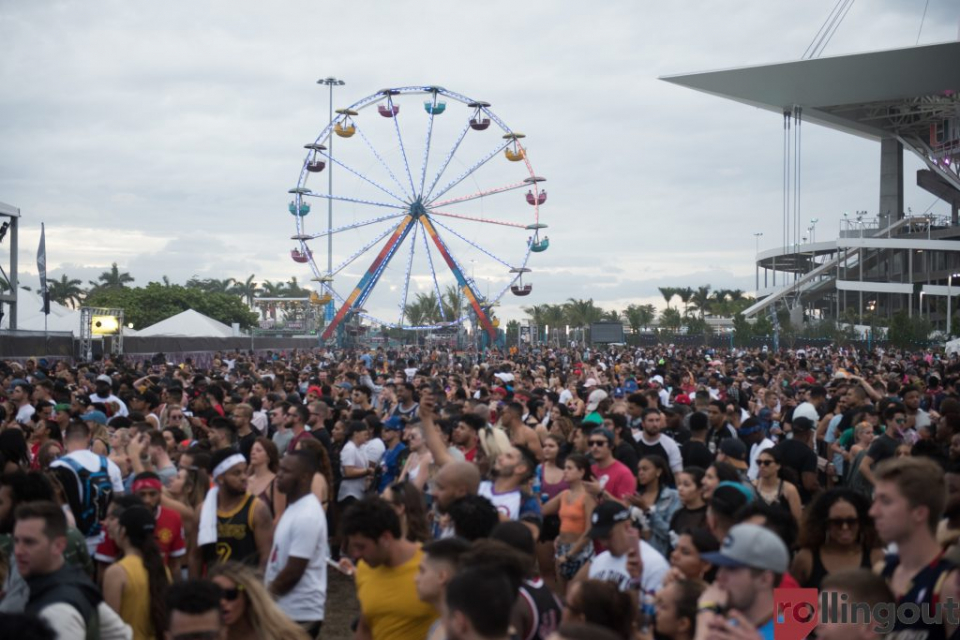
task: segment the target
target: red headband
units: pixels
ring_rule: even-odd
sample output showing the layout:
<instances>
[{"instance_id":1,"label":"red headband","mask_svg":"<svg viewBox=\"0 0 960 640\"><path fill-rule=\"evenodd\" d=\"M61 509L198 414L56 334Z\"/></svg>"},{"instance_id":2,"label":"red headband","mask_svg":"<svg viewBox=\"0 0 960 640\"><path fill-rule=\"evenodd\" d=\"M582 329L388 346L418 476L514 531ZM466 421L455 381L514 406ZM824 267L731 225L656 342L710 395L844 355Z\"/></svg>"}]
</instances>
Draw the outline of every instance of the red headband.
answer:
<instances>
[{"instance_id":1,"label":"red headband","mask_svg":"<svg viewBox=\"0 0 960 640\"><path fill-rule=\"evenodd\" d=\"M132 486L133 493L137 493L140 489L153 489L159 492L162 492L162 484L160 480L153 478L143 478L134 482Z\"/></svg>"}]
</instances>

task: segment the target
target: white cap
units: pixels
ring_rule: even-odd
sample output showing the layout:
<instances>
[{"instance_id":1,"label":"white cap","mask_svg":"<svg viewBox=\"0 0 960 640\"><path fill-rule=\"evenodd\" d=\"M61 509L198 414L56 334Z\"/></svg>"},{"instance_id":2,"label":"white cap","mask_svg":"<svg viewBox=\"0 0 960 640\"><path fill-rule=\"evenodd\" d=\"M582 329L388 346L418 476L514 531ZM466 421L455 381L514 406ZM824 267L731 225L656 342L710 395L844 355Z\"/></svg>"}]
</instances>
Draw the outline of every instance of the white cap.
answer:
<instances>
[{"instance_id":1,"label":"white cap","mask_svg":"<svg viewBox=\"0 0 960 640\"><path fill-rule=\"evenodd\" d=\"M586 409L587 412L592 412L596 410L599 403L608 398L608 393L601 389L596 389L589 394Z\"/></svg>"},{"instance_id":2,"label":"white cap","mask_svg":"<svg viewBox=\"0 0 960 640\"><path fill-rule=\"evenodd\" d=\"M649 380L650 384L655 382L659 384L660 386L664 386L664 380L662 376L660 375L653 375Z\"/></svg>"},{"instance_id":3,"label":"white cap","mask_svg":"<svg viewBox=\"0 0 960 640\"><path fill-rule=\"evenodd\" d=\"M110 384L112 384L113 381L111 377L107 375L103 374L102 374L98 376L97 375L96 381L100 382L104 382Z\"/></svg>"},{"instance_id":4,"label":"white cap","mask_svg":"<svg viewBox=\"0 0 960 640\"><path fill-rule=\"evenodd\" d=\"M810 419L815 425L820 419L815 407L810 402L803 402L794 409L793 415L793 419L804 417Z\"/></svg>"},{"instance_id":5,"label":"white cap","mask_svg":"<svg viewBox=\"0 0 960 640\"><path fill-rule=\"evenodd\" d=\"M589 388L593 387L598 386L598 382L597 380L593 378L589 378L584 384L584 388Z\"/></svg>"}]
</instances>

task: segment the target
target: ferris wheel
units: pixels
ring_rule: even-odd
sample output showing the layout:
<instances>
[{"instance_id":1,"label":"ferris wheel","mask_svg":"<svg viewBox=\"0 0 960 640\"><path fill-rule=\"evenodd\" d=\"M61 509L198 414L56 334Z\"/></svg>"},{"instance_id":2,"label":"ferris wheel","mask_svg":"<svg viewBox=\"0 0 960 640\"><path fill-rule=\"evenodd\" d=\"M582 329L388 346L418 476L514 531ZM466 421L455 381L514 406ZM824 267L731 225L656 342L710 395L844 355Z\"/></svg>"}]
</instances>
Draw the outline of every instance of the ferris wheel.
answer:
<instances>
[{"instance_id":1,"label":"ferris wheel","mask_svg":"<svg viewBox=\"0 0 960 640\"><path fill-rule=\"evenodd\" d=\"M491 105L433 85L385 89L336 111L335 117L309 145L288 209L295 219L293 261L309 265L319 290L313 301L330 307L322 339L330 339L345 322L364 319L384 327L423 330L457 326L469 319L494 339L498 323L492 309L504 295L529 296L533 285L524 281L531 255L550 247L539 214L548 196L531 164L522 134L513 130L490 109ZM412 303L426 300L429 308ZM326 174L335 170L336 181Z\"/></svg>"}]
</instances>

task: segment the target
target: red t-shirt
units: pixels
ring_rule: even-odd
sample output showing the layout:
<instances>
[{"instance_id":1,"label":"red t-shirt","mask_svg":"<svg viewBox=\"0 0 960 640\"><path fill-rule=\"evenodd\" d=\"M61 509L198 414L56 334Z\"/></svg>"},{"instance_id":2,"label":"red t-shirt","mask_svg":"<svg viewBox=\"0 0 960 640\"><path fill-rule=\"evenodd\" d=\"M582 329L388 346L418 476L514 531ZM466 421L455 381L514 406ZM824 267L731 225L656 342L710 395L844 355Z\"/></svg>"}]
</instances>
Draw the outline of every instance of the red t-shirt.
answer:
<instances>
[{"instance_id":1,"label":"red t-shirt","mask_svg":"<svg viewBox=\"0 0 960 640\"><path fill-rule=\"evenodd\" d=\"M155 538L167 564L170 558L180 557L186 555L186 545L181 516L178 512L161 506L156 517ZM113 563L120 558L121 553L115 542L106 534L103 541L98 545L95 554L95 560L107 563Z\"/></svg>"},{"instance_id":2,"label":"red t-shirt","mask_svg":"<svg viewBox=\"0 0 960 640\"><path fill-rule=\"evenodd\" d=\"M604 477L608 477L605 487L605 491L617 500L621 500L626 496L636 493L637 485L637 480L627 466L616 460L612 460L612 464L602 470L597 464L592 465L592 471L598 482Z\"/></svg>"}]
</instances>

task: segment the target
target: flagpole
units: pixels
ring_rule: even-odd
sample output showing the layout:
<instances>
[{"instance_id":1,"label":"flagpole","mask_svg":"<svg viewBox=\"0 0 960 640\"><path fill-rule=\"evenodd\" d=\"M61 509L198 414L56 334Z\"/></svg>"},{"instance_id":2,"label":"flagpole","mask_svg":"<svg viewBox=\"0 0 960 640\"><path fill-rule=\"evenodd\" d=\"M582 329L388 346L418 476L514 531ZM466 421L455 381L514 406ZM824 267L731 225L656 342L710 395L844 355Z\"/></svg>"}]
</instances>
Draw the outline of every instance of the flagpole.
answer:
<instances>
[{"instance_id":1,"label":"flagpole","mask_svg":"<svg viewBox=\"0 0 960 640\"><path fill-rule=\"evenodd\" d=\"M42 311L44 315L44 356L49 356L48 331L49 299L46 269L45 232L44 223L41 223L41 236L38 248L37 263L41 287L40 287L42 307Z\"/></svg>"}]
</instances>

